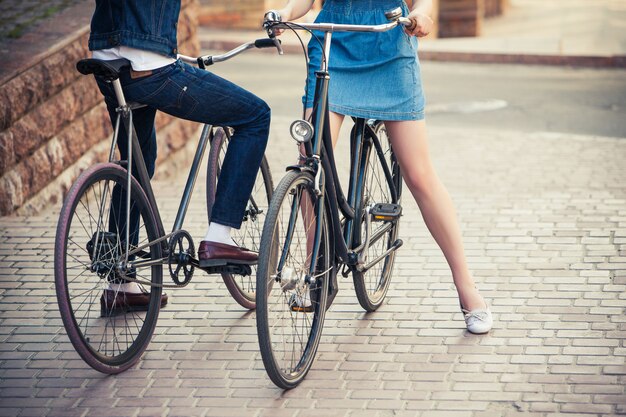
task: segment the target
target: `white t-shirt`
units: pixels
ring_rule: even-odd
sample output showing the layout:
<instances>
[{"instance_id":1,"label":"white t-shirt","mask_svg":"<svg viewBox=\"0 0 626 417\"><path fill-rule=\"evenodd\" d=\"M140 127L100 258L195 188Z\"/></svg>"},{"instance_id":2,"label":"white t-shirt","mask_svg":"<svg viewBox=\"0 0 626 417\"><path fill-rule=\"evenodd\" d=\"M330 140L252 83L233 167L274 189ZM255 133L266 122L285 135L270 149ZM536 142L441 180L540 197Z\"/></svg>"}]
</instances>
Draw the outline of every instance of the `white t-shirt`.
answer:
<instances>
[{"instance_id":1,"label":"white t-shirt","mask_svg":"<svg viewBox=\"0 0 626 417\"><path fill-rule=\"evenodd\" d=\"M131 63L132 69L136 71L145 71L160 68L174 63L176 60L173 58L153 52L125 46L119 46L113 48L93 51L92 57L95 59L106 60L113 60L123 58L128 59Z\"/></svg>"}]
</instances>

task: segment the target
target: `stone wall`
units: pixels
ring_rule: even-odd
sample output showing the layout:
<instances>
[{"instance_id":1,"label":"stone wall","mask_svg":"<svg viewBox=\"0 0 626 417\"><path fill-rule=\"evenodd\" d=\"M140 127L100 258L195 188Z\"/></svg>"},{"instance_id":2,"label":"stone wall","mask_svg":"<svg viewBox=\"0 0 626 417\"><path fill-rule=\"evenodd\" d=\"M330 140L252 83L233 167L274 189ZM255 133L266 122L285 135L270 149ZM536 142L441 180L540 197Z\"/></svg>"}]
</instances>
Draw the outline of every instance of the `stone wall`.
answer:
<instances>
[{"instance_id":1,"label":"stone wall","mask_svg":"<svg viewBox=\"0 0 626 417\"><path fill-rule=\"evenodd\" d=\"M90 56L87 46L89 29L88 25L93 6L90 1L67 10L21 38L2 45L4 51L0 57L0 215L17 214L32 214L51 204L59 204L76 177L86 168L95 163L107 160L112 132L109 117L93 77L80 75L75 68L76 61ZM159 112L157 119L159 150L159 165L178 151L183 151L187 140L198 128L197 124L180 121ZM196 34L198 5L196 0L184 0L178 27L178 40L181 53L193 55L199 52L199 44Z\"/></svg>"}]
</instances>

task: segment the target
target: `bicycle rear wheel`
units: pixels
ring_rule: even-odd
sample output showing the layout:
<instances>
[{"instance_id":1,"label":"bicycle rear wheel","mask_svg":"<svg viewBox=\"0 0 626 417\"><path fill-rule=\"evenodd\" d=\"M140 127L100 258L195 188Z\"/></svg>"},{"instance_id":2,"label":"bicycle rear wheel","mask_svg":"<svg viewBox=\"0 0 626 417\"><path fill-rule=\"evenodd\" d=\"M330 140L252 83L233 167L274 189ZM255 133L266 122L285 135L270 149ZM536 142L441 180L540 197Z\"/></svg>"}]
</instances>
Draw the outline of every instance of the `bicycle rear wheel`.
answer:
<instances>
[{"instance_id":1,"label":"bicycle rear wheel","mask_svg":"<svg viewBox=\"0 0 626 417\"><path fill-rule=\"evenodd\" d=\"M315 204L320 204L314 193L314 180L310 174L291 170L283 179L275 191L263 230L257 277L257 328L262 359L269 377L279 388L290 389L298 385L307 374L313 362L321 337L326 308L331 257L328 222L324 219L315 219ZM310 262L309 258L315 235L315 225L318 220L323 221L316 270L309 272Z\"/></svg>"},{"instance_id":2,"label":"bicycle rear wheel","mask_svg":"<svg viewBox=\"0 0 626 417\"><path fill-rule=\"evenodd\" d=\"M267 160L264 156L244 215L240 230L233 229L232 238L240 246L258 252L260 247L260 242L263 225L266 217L273 190L272 178ZM228 147L229 137L222 128L217 128L211 143L211 148L207 170L207 210L210 222L211 211L215 200L215 195L223 161ZM252 274L248 276L238 275L227 273L222 273L222 277L227 288L232 297L243 307L249 309L256 309L255 292L255 266L252 266Z\"/></svg>"},{"instance_id":3,"label":"bicycle rear wheel","mask_svg":"<svg viewBox=\"0 0 626 417\"><path fill-rule=\"evenodd\" d=\"M360 227L355 230L361 235L357 237L359 243L364 240L366 235L365 208L375 203L399 203L402 181L399 167L388 138L384 123L378 122L372 127L378 139L379 147L373 142L368 153L364 152L360 166L365 166L362 194L362 205L357 209L356 218L360 220ZM388 291L395 259L395 251L392 251L370 269L364 272L353 271L353 280L358 301L363 308L369 312L374 311L380 307ZM399 219L391 222L372 222L372 228L370 244L366 252L367 258L366 263L383 255L393 244L398 237ZM382 160L386 163L391 175L391 181L397 191L398 197L394 202L393 192L383 167Z\"/></svg>"},{"instance_id":4,"label":"bicycle rear wheel","mask_svg":"<svg viewBox=\"0 0 626 417\"><path fill-rule=\"evenodd\" d=\"M60 313L71 343L85 362L98 371L109 374L118 373L132 366L139 358L150 342L160 309L162 287L141 284L143 305L129 301L127 293L120 291L119 284L127 282L123 277L131 277L149 284L162 284L162 267L161 263L141 267L139 261L161 259L161 247L153 244L147 251L130 259L130 268L122 269L125 255L125 219L127 184L127 171L119 166L111 163L97 164L82 174L70 190L60 213L55 243L55 284ZM134 178L131 184L131 217L138 218L139 227L138 234L130 233L131 251L137 246L157 238L159 234L153 212L143 191Z\"/></svg>"}]
</instances>

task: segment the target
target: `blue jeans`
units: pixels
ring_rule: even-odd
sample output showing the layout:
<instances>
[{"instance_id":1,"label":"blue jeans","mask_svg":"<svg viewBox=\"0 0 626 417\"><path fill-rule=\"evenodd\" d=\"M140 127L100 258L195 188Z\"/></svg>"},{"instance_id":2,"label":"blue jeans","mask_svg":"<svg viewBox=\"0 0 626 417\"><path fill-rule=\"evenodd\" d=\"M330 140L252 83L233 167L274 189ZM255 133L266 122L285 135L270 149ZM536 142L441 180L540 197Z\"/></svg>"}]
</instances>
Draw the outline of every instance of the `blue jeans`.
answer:
<instances>
[{"instance_id":1,"label":"blue jeans","mask_svg":"<svg viewBox=\"0 0 626 417\"><path fill-rule=\"evenodd\" d=\"M157 109L173 116L205 124L232 127L235 132L229 144L219 179L214 206L212 210L211 221L236 228L240 227L248 200L256 178L268 140L271 111L264 101L242 88L207 71L196 68L177 60L172 64L152 71L151 75L133 79L128 70L121 74L120 80L127 101L139 102L148 106L132 112L134 125L150 177L154 174L157 151L154 121ZM111 84L97 80L112 121L116 119L117 101ZM122 159L126 159L128 138L124 129L120 129L118 145ZM137 230L134 224L131 230Z\"/></svg>"}]
</instances>

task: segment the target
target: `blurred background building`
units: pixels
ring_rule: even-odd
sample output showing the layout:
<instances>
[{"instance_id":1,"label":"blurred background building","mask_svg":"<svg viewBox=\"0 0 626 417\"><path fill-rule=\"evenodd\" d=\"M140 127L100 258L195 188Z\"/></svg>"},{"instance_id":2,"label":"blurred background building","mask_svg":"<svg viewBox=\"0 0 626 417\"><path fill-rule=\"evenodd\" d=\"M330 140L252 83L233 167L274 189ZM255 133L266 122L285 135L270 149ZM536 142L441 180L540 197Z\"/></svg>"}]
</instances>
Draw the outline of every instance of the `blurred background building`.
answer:
<instances>
[{"instance_id":1,"label":"blurred background building","mask_svg":"<svg viewBox=\"0 0 626 417\"><path fill-rule=\"evenodd\" d=\"M502 14L506 8L508 0L434 0L434 8L433 15L439 21L437 27L443 28L435 36L444 37L479 36L484 18L496 16ZM264 11L281 8L287 0L200 0L201 12L199 18L200 24L209 25L216 27L244 29L254 29L259 28ZM316 0L313 11L304 18L311 21L322 4L322 0Z\"/></svg>"}]
</instances>

